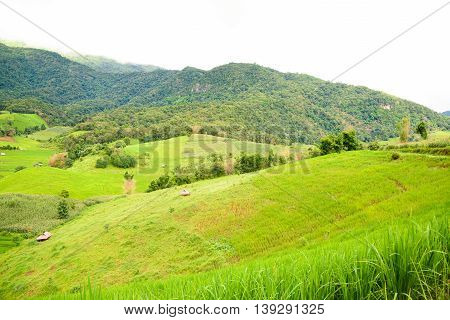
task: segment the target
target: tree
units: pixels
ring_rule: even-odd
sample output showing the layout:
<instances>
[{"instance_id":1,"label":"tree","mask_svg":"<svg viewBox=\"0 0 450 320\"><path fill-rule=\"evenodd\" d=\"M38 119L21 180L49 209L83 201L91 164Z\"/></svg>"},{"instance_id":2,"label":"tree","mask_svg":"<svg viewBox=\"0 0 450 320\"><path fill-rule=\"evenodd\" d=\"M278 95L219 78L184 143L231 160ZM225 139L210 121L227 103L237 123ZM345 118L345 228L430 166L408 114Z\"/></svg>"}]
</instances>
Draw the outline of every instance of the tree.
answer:
<instances>
[{"instance_id":1,"label":"tree","mask_svg":"<svg viewBox=\"0 0 450 320\"><path fill-rule=\"evenodd\" d=\"M124 168L128 168L135 167L137 163L136 159L132 156L127 154L113 154L111 157L111 164L115 166L115 167Z\"/></svg>"},{"instance_id":2,"label":"tree","mask_svg":"<svg viewBox=\"0 0 450 320\"><path fill-rule=\"evenodd\" d=\"M69 207L68 202L64 199L59 202L57 209L58 218L61 219L67 219L69 215Z\"/></svg>"},{"instance_id":3,"label":"tree","mask_svg":"<svg viewBox=\"0 0 450 320\"><path fill-rule=\"evenodd\" d=\"M129 181L133 180L134 176L134 175L130 173L127 171L126 171L124 175L124 179L128 181Z\"/></svg>"},{"instance_id":4,"label":"tree","mask_svg":"<svg viewBox=\"0 0 450 320\"><path fill-rule=\"evenodd\" d=\"M416 129L416 133L420 134L423 139L426 140L428 135L427 128L427 126L425 122L421 121L418 125Z\"/></svg>"},{"instance_id":5,"label":"tree","mask_svg":"<svg viewBox=\"0 0 450 320\"><path fill-rule=\"evenodd\" d=\"M342 141L343 149L347 151L357 150L360 149L360 143L356 136L356 134L355 130L350 130L346 131L342 131Z\"/></svg>"},{"instance_id":6,"label":"tree","mask_svg":"<svg viewBox=\"0 0 450 320\"><path fill-rule=\"evenodd\" d=\"M66 190L62 190L60 194L60 196L64 198L68 198L69 196L69 192Z\"/></svg>"},{"instance_id":7,"label":"tree","mask_svg":"<svg viewBox=\"0 0 450 320\"><path fill-rule=\"evenodd\" d=\"M343 136L344 135L341 134L337 135L329 135L325 137L323 137L320 141L319 147L321 151L321 154L324 155L335 152L340 153L343 149Z\"/></svg>"},{"instance_id":8,"label":"tree","mask_svg":"<svg viewBox=\"0 0 450 320\"><path fill-rule=\"evenodd\" d=\"M404 117L399 124L399 134L400 142L407 142L409 137L410 131L410 122L409 118L405 117Z\"/></svg>"},{"instance_id":9,"label":"tree","mask_svg":"<svg viewBox=\"0 0 450 320\"><path fill-rule=\"evenodd\" d=\"M108 164L108 160L104 158L100 158L96 160L96 164L95 167L98 168L106 168Z\"/></svg>"}]
</instances>

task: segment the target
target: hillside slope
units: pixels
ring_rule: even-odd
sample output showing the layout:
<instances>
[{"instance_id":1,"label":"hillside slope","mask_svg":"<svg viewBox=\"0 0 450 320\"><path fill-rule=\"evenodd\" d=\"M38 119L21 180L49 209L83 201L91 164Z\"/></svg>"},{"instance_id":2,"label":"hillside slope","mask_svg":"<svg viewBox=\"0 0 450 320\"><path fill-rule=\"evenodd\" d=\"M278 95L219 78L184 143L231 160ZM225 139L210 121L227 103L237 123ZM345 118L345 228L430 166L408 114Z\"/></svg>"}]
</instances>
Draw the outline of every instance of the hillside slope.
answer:
<instances>
[{"instance_id":1,"label":"hillside slope","mask_svg":"<svg viewBox=\"0 0 450 320\"><path fill-rule=\"evenodd\" d=\"M41 128L42 126L46 127L46 123L42 118L35 114L29 114L7 113L0 113L0 130L6 130L9 128L14 128L18 132L24 132L28 127L28 129L37 127Z\"/></svg>"},{"instance_id":2,"label":"hillside slope","mask_svg":"<svg viewBox=\"0 0 450 320\"><path fill-rule=\"evenodd\" d=\"M32 239L24 241L19 247L11 249L0 256L1 298L27 298L66 292L76 292L87 280L105 287L141 280L165 279L177 275L193 274L232 265L243 265L258 258L289 253L301 253L305 249L328 243L341 243L356 236L360 237L395 221L412 218L418 221L447 214L450 203L450 183L447 177L449 158L402 154L400 161L391 161L387 152L359 151L308 159L309 173L305 173L299 163L294 167L278 167L261 172L198 182L189 186L192 196L180 197L178 188L174 188L130 196L87 208L78 217L51 231L54 235L48 242L38 244Z\"/></svg>"},{"instance_id":3,"label":"hillside slope","mask_svg":"<svg viewBox=\"0 0 450 320\"><path fill-rule=\"evenodd\" d=\"M409 116L413 125L424 119L432 126L447 128L450 122L447 118L420 105L367 88L327 82L304 74L283 73L256 65L231 63L206 71L188 67L180 71L166 70L156 70L152 72L118 73L107 73L99 72L48 51L24 48L11 48L0 44L0 106L14 110L18 101L21 108L25 107L42 113L39 104L51 103L44 108L52 124L66 124L85 120L96 113L101 121L108 117L107 121L123 128L135 128L138 124L142 129L149 125L184 130L195 125L204 127L213 126L233 137L239 137L243 131L252 134L266 134L275 139L283 139L288 135L290 140L310 143L317 141L321 135L353 126L359 131L363 139L385 139L396 134L396 125L402 117ZM42 103L31 102L26 106L23 99L38 98ZM124 107L111 114L109 110ZM139 113L139 117L133 117L134 113Z\"/></svg>"},{"instance_id":4,"label":"hillside slope","mask_svg":"<svg viewBox=\"0 0 450 320\"><path fill-rule=\"evenodd\" d=\"M70 169L63 169L47 167L48 159L57 150L46 150L33 140L21 137L16 143L8 142L0 142L0 145L9 144L21 148L21 150L10 150L0 161L0 176L7 176L0 180L0 193L50 194L59 195L62 189L68 190L73 198L82 199L95 196L119 194L123 194L123 176L126 170L133 174L137 192L143 192L148 188L150 181L170 172L177 166L186 166L190 164L197 164L210 153L215 152L225 155L230 154L237 156L243 151L249 154L264 154L271 150L277 153L286 155L296 148L279 145L275 146L222 138L205 135L193 135L189 137L183 136L166 140L130 145L124 148L125 152L139 159L139 166L135 168L123 169L110 165L106 168L95 168L96 160L103 156L97 154L86 156L81 160L77 160ZM14 173L16 166L25 166L26 169ZM33 167L34 163L41 161L45 167ZM28 147L27 143L35 143Z\"/></svg>"}]
</instances>

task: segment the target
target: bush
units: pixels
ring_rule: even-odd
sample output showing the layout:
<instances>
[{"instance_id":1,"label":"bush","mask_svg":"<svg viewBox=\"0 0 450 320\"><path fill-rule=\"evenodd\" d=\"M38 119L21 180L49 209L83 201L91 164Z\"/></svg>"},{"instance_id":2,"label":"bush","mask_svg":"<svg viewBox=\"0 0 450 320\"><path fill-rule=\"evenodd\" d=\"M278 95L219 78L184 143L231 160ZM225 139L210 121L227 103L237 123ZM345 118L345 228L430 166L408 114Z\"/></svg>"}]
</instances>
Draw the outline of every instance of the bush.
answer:
<instances>
[{"instance_id":1,"label":"bush","mask_svg":"<svg viewBox=\"0 0 450 320\"><path fill-rule=\"evenodd\" d=\"M392 152L391 159L392 160L398 160L400 158L400 154L396 152L394 152L393 154Z\"/></svg>"},{"instance_id":2,"label":"bush","mask_svg":"<svg viewBox=\"0 0 450 320\"><path fill-rule=\"evenodd\" d=\"M373 141L369 143L368 148L370 150L374 150L372 151L378 150L380 149L380 145L379 145L378 141Z\"/></svg>"},{"instance_id":3,"label":"bush","mask_svg":"<svg viewBox=\"0 0 450 320\"><path fill-rule=\"evenodd\" d=\"M173 180L171 178L168 174L166 174L152 181L151 182L147 190L147 192L155 191L158 190L172 187L174 184Z\"/></svg>"},{"instance_id":4,"label":"bush","mask_svg":"<svg viewBox=\"0 0 450 320\"><path fill-rule=\"evenodd\" d=\"M69 206L67 201L65 200L61 200L58 205L57 212L59 220L60 219L67 219L69 215Z\"/></svg>"},{"instance_id":5,"label":"bush","mask_svg":"<svg viewBox=\"0 0 450 320\"><path fill-rule=\"evenodd\" d=\"M327 136L322 138L320 141L319 147L321 151L321 154L324 155L336 152L341 152L343 148L342 140L342 136L340 135L329 135Z\"/></svg>"},{"instance_id":6,"label":"bush","mask_svg":"<svg viewBox=\"0 0 450 320\"><path fill-rule=\"evenodd\" d=\"M133 174L128 173L128 171L126 171L124 175L124 179L128 181L129 181L133 180L134 176Z\"/></svg>"},{"instance_id":7,"label":"bush","mask_svg":"<svg viewBox=\"0 0 450 320\"><path fill-rule=\"evenodd\" d=\"M15 172L21 171L22 170L26 168L27 167L20 165L22 166L18 166L15 168Z\"/></svg>"},{"instance_id":8,"label":"bush","mask_svg":"<svg viewBox=\"0 0 450 320\"><path fill-rule=\"evenodd\" d=\"M420 134L423 139L426 140L428 136L427 127L427 125L423 121L419 123L416 129L416 133Z\"/></svg>"},{"instance_id":9,"label":"bush","mask_svg":"<svg viewBox=\"0 0 450 320\"><path fill-rule=\"evenodd\" d=\"M108 164L108 160L105 158L101 158L97 159L95 167L98 168L106 168Z\"/></svg>"},{"instance_id":10,"label":"bush","mask_svg":"<svg viewBox=\"0 0 450 320\"><path fill-rule=\"evenodd\" d=\"M66 190L62 190L60 194L61 197L65 198L69 198L69 192Z\"/></svg>"},{"instance_id":11,"label":"bush","mask_svg":"<svg viewBox=\"0 0 450 320\"><path fill-rule=\"evenodd\" d=\"M115 144L115 148L121 149L119 148L125 148L127 144L123 141L121 140L117 141Z\"/></svg>"},{"instance_id":12,"label":"bush","mask_svg":"<svg viewBox=\"0 0 450 320\"><path fill-rule=\"evenodd\" d=\"M112 165L113 165L120 168L131 168L136 166L137 162L135 158L130 155L126 154L113 154L111 157L111 161Z\"/></svg>"}]
</instances>

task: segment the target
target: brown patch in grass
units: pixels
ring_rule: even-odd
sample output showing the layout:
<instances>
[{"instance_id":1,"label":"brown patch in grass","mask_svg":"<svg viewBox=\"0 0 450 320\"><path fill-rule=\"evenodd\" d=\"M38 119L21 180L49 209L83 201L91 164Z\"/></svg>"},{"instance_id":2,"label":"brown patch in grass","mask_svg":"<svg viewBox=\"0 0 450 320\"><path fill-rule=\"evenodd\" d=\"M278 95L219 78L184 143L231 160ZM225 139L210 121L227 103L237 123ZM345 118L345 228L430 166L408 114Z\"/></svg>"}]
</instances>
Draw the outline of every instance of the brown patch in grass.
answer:
<instances>
[{"instance_id":1,"label":"brown patch in grass","mask_svg":"<svg viewBox=\"0 0 450 320\"><path fill-rule=\"evenodd\" d=\"M66 165L67 157L67 153L59 153L52 155L49 160L49 166L54 167L60 168L64 168Z\"/></svg>"},{"instance_id":2,"label":"brown patch in grass","mask_svg":"<svg viewBox=\"0 0 450 320\"><path fill-rule=\"evenodd\" d=\"M0 141L8 142L12 142L12 143L16 141L14 138L15 137L6 136L2 136L4 137L0 137Z\"/></svg>"},{"instance_id":3,"label":"brown patch in grass","mask_svg":"<svg viewBox=\"0 0 450 320\"><path fill-rule=\"evenodd\" d=\"M208 213L194 218L194 228L195 232L204 233L215 232L213 233L223 235L232 233L234 231L241 228L246 220L251 216L254 211L252 202L248 200L235 200L235 201L222 208L207 208L210 210L205 211L205 206L199 206L198 209Z\"/></svg>"},{"instance_id":4,"label":"brown patch in grass","mask_svg":"<svg viewBox=\"0 0 450 320\"><path fill-rule=\"evenodd\" d=\"M391 181L395 182L397 188L401 190L403 192L407 191L407 187L398 180L396 179L390 178Z\"/></svg>"},{"instance_id":5,"label":"brown patch in grass","mask_svg":"<svg viewBox=\"0 0 450 320\"><path fill-rule=\"evenodd\" d=\"M30 276L35 273L35 270L30 270L25 273L26 276Z\"/></svg>"}]
</instances>

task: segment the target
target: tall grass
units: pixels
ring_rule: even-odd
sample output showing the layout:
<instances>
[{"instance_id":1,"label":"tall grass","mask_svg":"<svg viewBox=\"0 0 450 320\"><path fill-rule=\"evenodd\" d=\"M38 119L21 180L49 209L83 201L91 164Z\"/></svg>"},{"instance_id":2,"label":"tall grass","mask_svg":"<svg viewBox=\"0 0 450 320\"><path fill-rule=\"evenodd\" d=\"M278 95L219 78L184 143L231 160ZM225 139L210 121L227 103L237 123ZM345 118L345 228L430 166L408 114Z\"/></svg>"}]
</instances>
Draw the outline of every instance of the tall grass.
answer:
<instances>
[{"instance_id":1,"label":"tall grass","mask_svg":"<svg viewBox=\"0 0 450 320\"><path fill-rule=\"evenodd\" d=\"M444 217L422 225L413 224L391 230L369 240L355 241L337 245L333 248L325 247L297 255L263 260L241 267L233 267L195 275L174 277L167 280L133 283L124 286L105 289L94 286L89 281L86 286L75 288L68 294L51 296L52 299L210 299L449 299L448 240L449 236L448 219Z\"/></svg>"}]
</instances>

